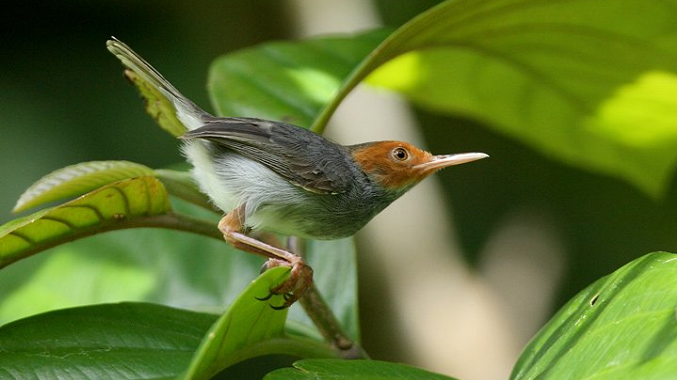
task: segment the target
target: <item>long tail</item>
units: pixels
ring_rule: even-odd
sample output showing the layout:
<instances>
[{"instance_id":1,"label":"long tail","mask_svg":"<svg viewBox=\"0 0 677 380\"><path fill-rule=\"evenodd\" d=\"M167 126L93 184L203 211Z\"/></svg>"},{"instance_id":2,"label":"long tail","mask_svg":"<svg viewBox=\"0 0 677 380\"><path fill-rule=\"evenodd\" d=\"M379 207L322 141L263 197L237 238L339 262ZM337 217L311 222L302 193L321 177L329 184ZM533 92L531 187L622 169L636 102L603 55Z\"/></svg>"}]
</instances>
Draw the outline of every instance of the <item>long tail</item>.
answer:
<instances>
[{"instance_id":1,"label":"long tail","mask_svg":"<svg viewBox=\"0 0 677 380\"><path fill-rule=\"evenodd\" d=\"M128 46L114 37L106 42L107 49L119 59L125 67L142 79L143 83L138 83L134 78L129 77L139 89L147 102L147 110L151 115L164 128L175 134L180 134L176 127L171 125L176 119L188 130L193 130L205 124L205 120L212 117L183 95L153 67L145 60ZM164 99L153 99L158 96L148 91L148 85ZM162 107L163 102L172 108L167 111L166 107ZM168 111L173 115L166 115ZM159 100L160 105L156 104Z\"/></svg>"}]
</instances>

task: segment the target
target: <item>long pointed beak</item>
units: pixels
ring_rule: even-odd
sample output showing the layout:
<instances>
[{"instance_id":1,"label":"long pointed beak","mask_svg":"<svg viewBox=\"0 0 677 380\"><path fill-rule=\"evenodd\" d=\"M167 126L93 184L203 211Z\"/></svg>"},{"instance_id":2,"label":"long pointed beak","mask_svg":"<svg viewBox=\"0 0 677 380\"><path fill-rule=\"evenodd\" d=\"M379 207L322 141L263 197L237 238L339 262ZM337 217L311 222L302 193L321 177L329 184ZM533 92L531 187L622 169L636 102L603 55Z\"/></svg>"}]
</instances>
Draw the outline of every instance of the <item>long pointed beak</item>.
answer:
<instances>
[{"instance_id":1,"label":"long pointed beak","mask_svg":"<svg viewBox=\"0 0 677 380\"><path fill-rule=\"evenodd\" d=\"M427 173L451 166L470 162L489 157L489 155L482 153L460 153L462 154L442 155L433 156L430 161L415 166L413 168L422 169L424 173Z\"/></svg>"}]
</instances>

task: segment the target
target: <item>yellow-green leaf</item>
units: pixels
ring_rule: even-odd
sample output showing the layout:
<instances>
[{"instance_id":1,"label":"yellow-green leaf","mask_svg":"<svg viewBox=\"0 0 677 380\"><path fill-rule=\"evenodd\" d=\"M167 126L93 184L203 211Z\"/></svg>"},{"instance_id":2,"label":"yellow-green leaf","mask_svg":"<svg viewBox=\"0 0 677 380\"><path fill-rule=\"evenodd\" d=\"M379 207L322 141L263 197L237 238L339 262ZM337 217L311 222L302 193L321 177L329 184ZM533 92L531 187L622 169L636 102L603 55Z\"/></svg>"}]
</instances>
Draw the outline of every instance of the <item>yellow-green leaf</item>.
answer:
<instances>
[{"instance_id":1,"label":"yellow-green leaf","mask_svg":"<svg viewBox=\"0 0 677 380\"><path fill-rule=\"evenodd\" d=\"M20 259L58 244L101 232L140 225L139 219L156 216L168 213L171 209L167 192L161 182L153 177L145 176L120 181L110 184L69 202L10 222L0 227L0 268Z\"/></svg>"},{"instance_id":2,"label":"yellow-green leaf","mask_svg":"<svg viewBox=\"0 0 677 380\"><path fill-rule=\"evenodd\" d=\"M663 195L677 161L677 52L673 29L677 21L677 1L595 0L552 1L548 0L460 0L445 2L407 23L384 42L374 60L394 59L380 68L368 79L370 83L399 91L418 104L434 111L471 117L552 157L569 164L624 179L653 197Z\"/></svg>"}]
</instances>

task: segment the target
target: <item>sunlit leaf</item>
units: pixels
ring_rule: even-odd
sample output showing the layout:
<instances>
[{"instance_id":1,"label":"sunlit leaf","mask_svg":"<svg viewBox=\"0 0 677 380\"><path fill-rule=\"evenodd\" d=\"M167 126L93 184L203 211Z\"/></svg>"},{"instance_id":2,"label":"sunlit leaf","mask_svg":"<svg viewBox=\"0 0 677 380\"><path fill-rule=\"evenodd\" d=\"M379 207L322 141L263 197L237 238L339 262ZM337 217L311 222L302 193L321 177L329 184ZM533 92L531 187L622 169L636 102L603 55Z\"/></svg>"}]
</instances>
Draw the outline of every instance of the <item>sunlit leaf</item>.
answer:
<instances>
[{"instance_id":1,"label":"sunlit leaf","mask_svg":"<svg viewBox=\"0 0 677 380\"><path fill-rule=\"evenodd\" d=\"M617 0L571 0L554 2L547 0L458 0L445 2L416 17L386 38L380 33L285 43L266 44L224 57L215 62L210 74L210 86L219 110L226 115L257 116L288 121L322 132L339 103L364 79L378 69L369 79L370 83L400 91L422 106L441 112L470 116L563 162L625 179L650 195L657 196L664 192L677 159L677 112L677 48L673 29L677 15L677 0L655 1ZM336 56L335 51L351 51L347 58Z\"/></svg>"},{"instance_id":2,"label":"sunlit leaf","mask_svg":"<svg viewBox=\"0 0 677 380\"><path fill-rule=\"evenodd\" d=\"M664 192L677 161L677 47L674 37L674 26L677 21L677 1L590 0L573 0L553 2L548 0L498 0L484 1L461 0L446 2L409 22L384 42L379 57L384 60L412 50L382 67L369 78L370 83L398 90L420 105L436 111L470 116L563 162L625 179L650 195L657 196Z\"/></svg>"},{"instance_id":3,"label":"sunlit leaf","mask_svg":"<svg viewBox=\"0 0 677 380\"><path fill-rule=\"evenodd\" d=\"M600 380L673 379L677 370L677 322L675 315L677 304L677 255L663 252L650 254L631 262L610 275L599 280L581 292L562 308L536 336L526 348L515 366L511 379L515 380L536 379L592 379Z\"/></svg>"}]
</instances>

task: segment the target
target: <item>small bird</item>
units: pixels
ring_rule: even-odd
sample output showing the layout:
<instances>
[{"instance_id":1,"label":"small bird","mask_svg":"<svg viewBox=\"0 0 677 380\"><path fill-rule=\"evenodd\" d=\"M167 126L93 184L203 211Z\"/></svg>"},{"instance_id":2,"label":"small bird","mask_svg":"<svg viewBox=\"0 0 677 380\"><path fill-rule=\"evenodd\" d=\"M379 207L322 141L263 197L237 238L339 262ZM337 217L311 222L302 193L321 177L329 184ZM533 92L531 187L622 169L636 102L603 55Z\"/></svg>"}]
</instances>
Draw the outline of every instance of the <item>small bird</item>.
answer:
<instances>
[{"instance_id":1,"label":"small bird","mask_svg":"<svg viewBox=\"0 0 677 380\"><path fill-rule=\"evenodd\" d=\"M483 153L468 153L448 155L433 155L406 142L396 141L369 142L350 146L340 145L307 129L286 123L247 117L216 117L201 109L184 96L144 59L119 40L113 38L107 41L107 47L125 66L159 92L172 105L175 117L189 130L181 136L183 153L193 166L192 174L199 187L225 215L218 226L226 241L238 249L268 257L267 267L283 265L292 267L289 281L271 290L271 294L283 294L286 298L283 307L287 307L301 297L312 281L312 270L298 255L250 236L253 231L265 231L296 237L325 240L342 238L353 235L382 210L426 177L440 169L489 157Z\"/></svg>"}]
</instances>

